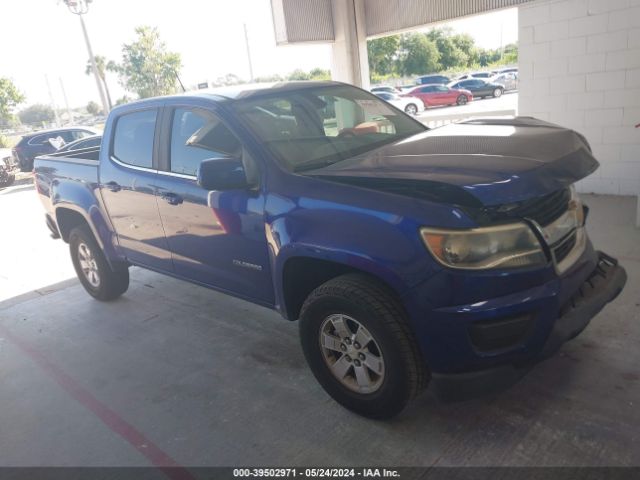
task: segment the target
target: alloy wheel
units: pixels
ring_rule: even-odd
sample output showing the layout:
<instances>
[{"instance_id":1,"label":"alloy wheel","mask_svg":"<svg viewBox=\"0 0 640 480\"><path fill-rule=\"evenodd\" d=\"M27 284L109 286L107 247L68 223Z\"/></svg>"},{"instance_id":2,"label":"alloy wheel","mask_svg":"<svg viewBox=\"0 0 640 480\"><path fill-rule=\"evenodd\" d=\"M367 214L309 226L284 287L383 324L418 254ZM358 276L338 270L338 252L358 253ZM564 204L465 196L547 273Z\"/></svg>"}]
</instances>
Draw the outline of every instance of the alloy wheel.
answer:
<instances>
[{"instance_id":1,"label":"alloy wheel","mask_svg":"<svg viewBox=\"0 0 640 480\"><path fill-rule=\"evenodd\" d=\"M100 278L98 266L91 250L84 242L78 244L78 259L82 272L89 283L92 287L97 288L100 286Z\"/></svg>"},{"instance_id":2,"label":"alloy wheel","mask_svg":"<svg viewBox=\"0 0 640 480\"><path fill-rule=\"evenodd\" d=\"M325 318L319 330L319 340L323 358L327 366L335 378L344 386L354 392L365 394L373 393L379 389L383 382L385 373L385 364L382 352L372 335L361 323L349 316L341 314L332 314Z\"/></svg>"}]
</instances>

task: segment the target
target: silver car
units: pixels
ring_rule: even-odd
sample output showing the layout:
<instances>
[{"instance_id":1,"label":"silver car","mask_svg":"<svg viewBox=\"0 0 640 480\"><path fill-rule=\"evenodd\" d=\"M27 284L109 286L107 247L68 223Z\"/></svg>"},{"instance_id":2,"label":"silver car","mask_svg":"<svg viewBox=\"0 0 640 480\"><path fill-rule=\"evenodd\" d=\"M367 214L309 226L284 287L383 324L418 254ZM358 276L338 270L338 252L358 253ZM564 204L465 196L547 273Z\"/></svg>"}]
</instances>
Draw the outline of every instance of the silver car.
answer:
<instances>
[{"instance_id":1,"label":"silver car","mask_svg":"<svg viewBox=\"0 0 640 480\"><path fill-rule=\"evenodd\" d=\"M517 73L513 72L507 72L496 75L490 79L490 82L502 85L505 91L514 90L518 90L518 77Z\"/></svg>"}]
</instances>

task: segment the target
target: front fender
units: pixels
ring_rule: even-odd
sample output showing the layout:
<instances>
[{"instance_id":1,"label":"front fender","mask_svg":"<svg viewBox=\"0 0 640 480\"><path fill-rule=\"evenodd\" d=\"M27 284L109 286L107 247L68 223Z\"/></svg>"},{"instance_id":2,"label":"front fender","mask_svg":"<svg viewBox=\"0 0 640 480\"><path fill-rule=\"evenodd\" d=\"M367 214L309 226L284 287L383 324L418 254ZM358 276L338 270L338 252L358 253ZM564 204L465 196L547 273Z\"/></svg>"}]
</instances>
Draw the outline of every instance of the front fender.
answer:
<instances>
[{"instance_id":1,"label":"front fender","mask_svg":"<svg viewBox=\"0 0 640 480\"><path fill-rule=\"evenodd\" d=\"M410 288L397 273L372 259L366 256L343 250L328 249L309 244L297 243L284 246L273 260L272 270L276 294L276 301L280 310L285 303L283 289L284 268L288 260L301 257L327 261L348 267L368 274L378 279L390 287L400 296Z\"/></svg>"}]
</instances>

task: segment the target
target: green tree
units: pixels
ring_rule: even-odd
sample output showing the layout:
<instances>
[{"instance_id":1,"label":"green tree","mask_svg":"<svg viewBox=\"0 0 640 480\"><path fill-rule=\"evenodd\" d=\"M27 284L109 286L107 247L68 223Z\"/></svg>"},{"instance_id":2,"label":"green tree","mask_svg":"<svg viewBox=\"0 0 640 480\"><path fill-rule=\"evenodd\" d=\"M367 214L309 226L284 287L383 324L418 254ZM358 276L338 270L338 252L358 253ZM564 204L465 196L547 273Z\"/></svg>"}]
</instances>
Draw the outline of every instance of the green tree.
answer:
<instances>
[{"instance_id":1,"label":"green tree","mask_svg":"<svg viewBox=\"0 0 640 480\"><path fill-rule=\"evenodd\" d=\"M309 76L311 80L330 80L331 78L331 72L328 70L323 69L319 68L314 68L309 72Z\"/></svg>"},{"instance_id":2,"label":"green tree","mask_svg":"<svg viewBox=\"0 0 640 480\"><path fill-rule=\"evenodd\" d=\"M310 74L300 69L296 69L289 74L287 75L287 79L292 81L301 80L309 80L310 78Z\"/></svg>"},{"instance_id":3,"label":"green tree","mask_svg":"<svg viewBox=\"0 0 640 480\"><path fill-rule=\"evenodd\" d=\"M13 115L13 111L16 106L24 102L25 98L23 94L21 93L10 79L4 77L0 77L0 124L12 125L15 121L15 116Z\"/></svg>"},{"instance_id":4,"label":"green tree","mask_svg":"<svg viewBox=\"0 0 640 480\"><path fill-rule=\"evenodd\" d=\"M468 56L457 45L453 38L451 28L443 28L441 29L434 29L427 33L427 37L434 42L440 55L440 63L443 70L459 67L466 67L468 63Z\"/></svg>"},{"instance_id":5,"label":"green tree","mask_svg":"<svg viewBox=\"0 0 640 480\"><path fill-rule=\"evenodd\" d=\"M475 44L474 39L470 35L466 34L456 34L451 37L452 40L457 49L458 49L465 55L466 59L466 64L465 66L469 67L473 65L478 63L479 57L479 52Z\"/></svg>"},{"instance_id":6,"label":"green tree","mask_svg":"<svg viewBox=\"0 0 640 480\"><path fill-rule=\"evenodd\" d=\"M86 107L87 112L92 115L96 115L100 113L101 109L99 105L95 102L93 101L89 101Z\"/></svg>"},{"instance_id":7,"label":"green tree","mask_svg":"<svg viewBox=\"0 0 640 480\"><path fill-rule=\"evenodd\" d=\"M171 94L177 92L177 75L181 67L181 58L179 53L168 51L165 43L161 40L157 29L147 26L142 26L135 29L137 37L133 43L123 45L122 54L122 61L117 67L122 85L128 90L135 93L141 98Z\"/></svg>"},{"instance_id":8,"label":"green tree","mask_svg":"<svg viewBox=\"0 0 640 480\"><path fill-rule=\"evenodd\" d=\"M508 44L504 47L504 52L502 60L503 64L513 64L517 63L518 59L518 45L514 43Z\"/></svg>"},{"instance_id":9,"label":"green tree","mask_svg":"<svg viewBox=\"0 0 640 480\"><path fill-rule=\"evenodd\" d=\"M395 72L396 66L396 59L400 45L400 37L396 35L371 40L367 42L367 50L368 54L370 71L374 74L379 75L387 75Z\"/></svg>"},{"instance_id":10,"label":"green tree","mask_svg":"<svg viewBox=\"0 0 640 480\"><path fill-rule=\"evenodd\" d=\"M107 61L105 57L98 55L94 56L98 73L98 74L105 89L108 104L110 109L113 106L112 103L110 92L106 78L106 71L117 71L117 65L112 61ZM85 70L85 75L93 75L93 71L92 64L89 58Z\"/></svg>"},{"instance_id":11,"label":"green tree","mask_svg":"<svg viewBox=\"0 0 640 480\"><path fill-rule=\"evenodd\" d=\"M435 43L422 33L412 33L400 35L399 48L397 55L397 71L402 75L425 74L437 71L440 67L440 55Z\"/></svg>"},{"instance_id":12,"label":"green tree","mask_svg":"<svg viewBox=\"0 0 640 480\"><path fill-rule=\"evenodd\" d=\"M55 114L51 106L43 104L34 104L19 112L18 115L22 123L27 124L40 124L44 122L48 122L55 119Z\"/></svg>"},{"instance_id":13,"label":"green tree","mask_svg":"<svg viewBox=\"0 0 640 480\"><path fill-rule=\"evenodd\" d=\"M128 103L134 100L126 95L124 95L116 100L115 104L116 106Z\"/></svg>"}]
</instances>

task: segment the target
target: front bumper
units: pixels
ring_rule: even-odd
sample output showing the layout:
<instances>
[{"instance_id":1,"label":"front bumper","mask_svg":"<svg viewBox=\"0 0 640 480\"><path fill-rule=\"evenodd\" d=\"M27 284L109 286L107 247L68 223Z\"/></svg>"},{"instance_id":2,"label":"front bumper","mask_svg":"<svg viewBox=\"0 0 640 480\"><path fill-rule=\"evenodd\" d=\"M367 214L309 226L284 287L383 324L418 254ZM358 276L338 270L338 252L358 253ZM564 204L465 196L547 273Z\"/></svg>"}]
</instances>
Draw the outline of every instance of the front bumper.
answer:
<instances>
[{"instance_id":1,"label":"front bumper","mask_svg":"<svg viewBox=\"0 0 640 480\"><path fill-rule=\"evenodd\" d=\"M627 277L624 268L619 265L617 260L601 252L598 252L598 260L595 268L569 299L563 305L542 347L537 354L527 360L476 371L461 373L432 373L432 386L437 396L446 401L460 400L500 390L515 383L536 363L552 355L567 341L573 338L586 328L592 318L603 309L605 305L615 299L625 286Z\"/></svg>"}]
</instances>

